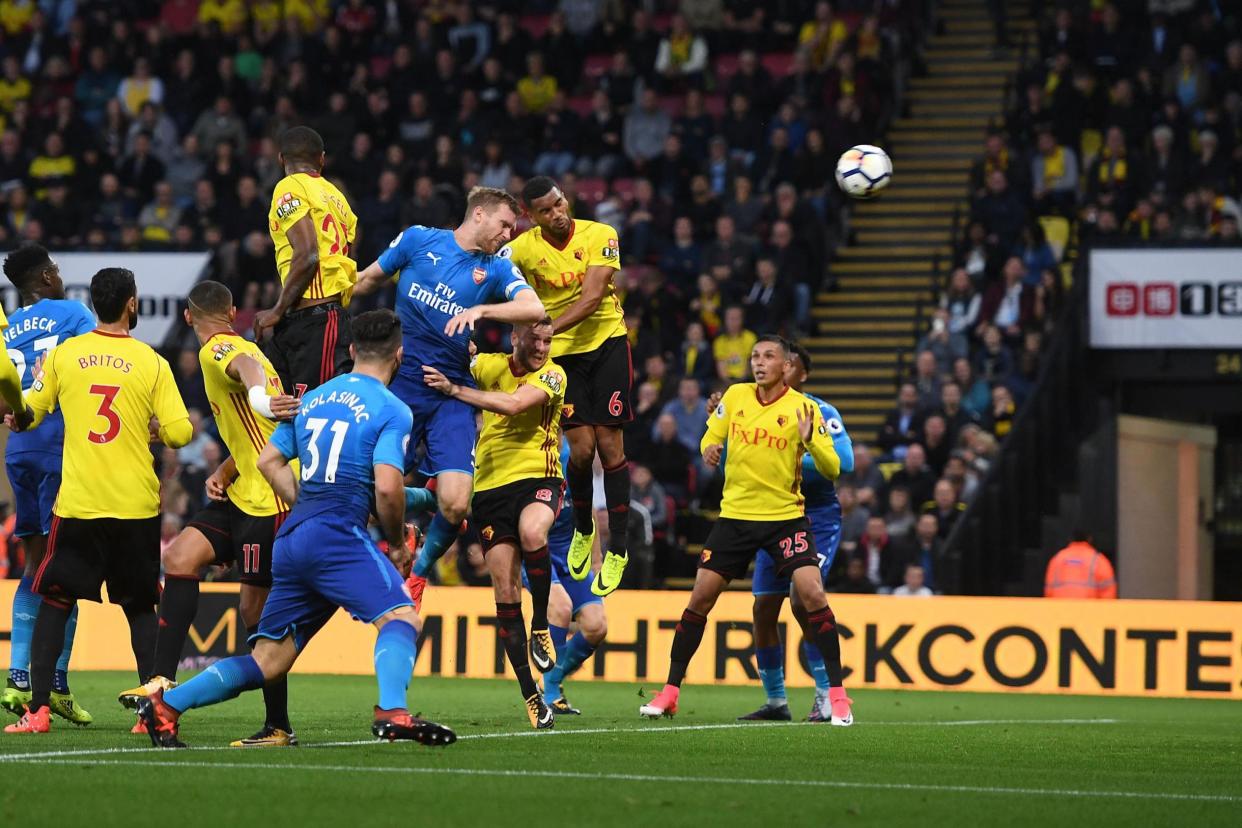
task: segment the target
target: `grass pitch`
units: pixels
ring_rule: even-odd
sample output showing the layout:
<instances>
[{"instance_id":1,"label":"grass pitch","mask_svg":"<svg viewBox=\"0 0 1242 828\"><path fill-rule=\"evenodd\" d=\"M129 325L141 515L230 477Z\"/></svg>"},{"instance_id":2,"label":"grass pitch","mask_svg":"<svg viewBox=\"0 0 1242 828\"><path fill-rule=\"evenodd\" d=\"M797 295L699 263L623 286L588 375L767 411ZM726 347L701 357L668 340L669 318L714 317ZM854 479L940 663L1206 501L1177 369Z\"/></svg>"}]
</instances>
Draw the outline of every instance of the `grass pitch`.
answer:
<instances>
[{"instance_id":1,"label":"grass pitch","mask_svg":"<svg viewBox=\"0 0 1242 828\"><path fill-rule=\"evenodd\" d=\"M585 715L561 718L551 734L531 731L513 681L415 679L410 690L413 709L457 729L461 741L445 750L373 742L368 731L375 684L366 677L294 676L290 688L293 722L303 743L299 748L245 751L226 748L228 740L254 732L263 720L259 693L185 716L181 734L194 750L155 752L145 737L127 733L135 719L115 703L115 692L133 684L130 673L77 673L72 678L77 698L97 716L94 726L77 730L57 719L49 736L0 735L0 768L8 782L0 799L0 823L19 826L396 825L550 824L555 825L798 825L1057 824L1242 825L1242 708L1225 701L854 691L856 726L742 724L733 720L762 702L759 687L686 687L678 717L653 723L638 718L639 688L633 685L570 682L570 697ZM809 708L810 690L791 692L795 715Z\"/></svg>"}]
</instances>

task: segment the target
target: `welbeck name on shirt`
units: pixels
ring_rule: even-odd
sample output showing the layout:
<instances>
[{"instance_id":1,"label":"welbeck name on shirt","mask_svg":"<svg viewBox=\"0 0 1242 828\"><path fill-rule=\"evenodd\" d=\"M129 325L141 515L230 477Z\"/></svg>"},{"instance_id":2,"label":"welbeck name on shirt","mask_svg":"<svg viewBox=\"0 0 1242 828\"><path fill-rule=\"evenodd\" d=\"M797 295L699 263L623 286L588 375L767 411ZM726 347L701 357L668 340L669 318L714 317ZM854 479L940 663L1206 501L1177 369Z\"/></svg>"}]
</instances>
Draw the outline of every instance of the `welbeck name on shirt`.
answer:
<instances>
[{"instance_id":1,"label":"welbeck name on shirt","mask_svg":"<svg viewBox=\"0 0 1242 828\"><path fill-rule=\"evenodd\" d=\"M112 267L129 268L134 274L138 292L139 318L133 336L155 347L162 346L169 336L183 325L181 314L189 291L201 277L209 258L209 253L59 253L52 251L53 259L59 264L66 291L66 297L91 306L89 287L91 279L100 269ZM22 304L16 288L6 285L0 291L5 310L10 314Z\"/></svg>"}]
</instances>

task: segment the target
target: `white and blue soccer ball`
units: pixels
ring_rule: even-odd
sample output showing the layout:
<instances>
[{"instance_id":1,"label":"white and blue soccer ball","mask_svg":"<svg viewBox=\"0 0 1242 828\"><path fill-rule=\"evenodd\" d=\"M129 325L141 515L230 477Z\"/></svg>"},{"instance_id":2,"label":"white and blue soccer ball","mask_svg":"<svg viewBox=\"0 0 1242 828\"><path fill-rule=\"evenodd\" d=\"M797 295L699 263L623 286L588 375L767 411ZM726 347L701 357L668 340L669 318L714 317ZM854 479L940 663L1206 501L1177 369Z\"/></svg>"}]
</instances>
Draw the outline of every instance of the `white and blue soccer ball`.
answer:
<instances>
[{"instance_id":1,"label":"white and blue soccer ball","mask_svg":"<svg viewBox=\"0 0 1242 828\"><path fill-rule=\"evenodd\" d=\"M835 173L836 181L841 190L851 197L859 199L868 199L876 196L889 184L892 174L892 162L887 153L881 148L870 145L857 145L844 152L839 158Z\"/></svg>"}]
</instances>

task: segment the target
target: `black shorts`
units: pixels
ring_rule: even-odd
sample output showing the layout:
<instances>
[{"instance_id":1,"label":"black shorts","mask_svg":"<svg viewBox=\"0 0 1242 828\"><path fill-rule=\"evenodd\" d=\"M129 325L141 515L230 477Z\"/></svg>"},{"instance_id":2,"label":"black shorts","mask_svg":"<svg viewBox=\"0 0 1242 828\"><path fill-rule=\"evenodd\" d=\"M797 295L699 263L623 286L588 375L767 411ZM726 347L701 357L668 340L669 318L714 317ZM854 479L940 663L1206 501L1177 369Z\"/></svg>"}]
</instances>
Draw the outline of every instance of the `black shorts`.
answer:
<instances>
[{"instance_id":1,"label":"black shorts","mask_svg":"<svg viewBox=\"0 0 1242 828\"><path fill-rule=\"evenodd\" d=\"M553 511L554 517L560 511L564 486L560 478L533 478L513 482L491 489L475 492L472 499L472 513L480 534L485 552L497 544L506 541L519 546L519 519L525 508L532 503L544 503Z\"/></svg>"},{"instance_id":2,"label":"black shorts","mask_svg":"<svg viewBox=\"0 0 1242 828\"><path fill-rule=\"evenodd\" d=\"M563 368L568 377L562 416L562 428L581 426L616 426L633 420L631 396L633 375L630 345L625 334L607 340L595 350L582 353L562 355L555 358L555 362Z\"/></svg>"},{"instance_id":3,"label":"black shorts","mask_svg":"<svg viewBox=\"0 0 1242 828\"><path fill-rule=\"evenodd\" d=\"M768 550L775 564L778 577L789 577L794 569L804 566L818 566L817 552L810 523L804 516L785 520L769 521L755 521L721 518L712 527L700 557L699 567L717 572L728 580L744 577L758 550Z\"/></svg>"},{"instance_id":4,"label":"black shorts","mask_svg":"<svg viewBox=\"0 0 1242 828\"><path fill-rule=\"evenodd\" d=\"M36 593L52 599L101 601L100 587L106 583L110 602L116 604L158 605L160 595L160 517L133 519L103 518L88 519L64 518L54 515L48 539L46 555L36 572L32 586Z\"/></svg>"},{"instance_id":5,"label":"black shorts","mask_svg":"<svg viewBox=\"0 0 1242 828\"><path fill-rule=\"evenodd\" d=\"M272 553L275 535L287 513L264 516L255 516L244 512L230 500L222 502L212 500L186 524L197 529L209 540L215 554L216 563L225 564L238 563L240 582L258 587L270 587L272 583Z\"/></svg>"},{"instance_id":6,"label":"black shorts","mask_svg":"<svg viewBox=\"0 0 1242 828\"><path fill-rule=\"evenodd\" d=\"M299 397L340 374L349 372L353 366L349 353L351 338L350 319L338 302L329 302L298 310L289 311L275 327L272 336L262 348L280 377L285 392Z\"/></svg>"}]
</instances>

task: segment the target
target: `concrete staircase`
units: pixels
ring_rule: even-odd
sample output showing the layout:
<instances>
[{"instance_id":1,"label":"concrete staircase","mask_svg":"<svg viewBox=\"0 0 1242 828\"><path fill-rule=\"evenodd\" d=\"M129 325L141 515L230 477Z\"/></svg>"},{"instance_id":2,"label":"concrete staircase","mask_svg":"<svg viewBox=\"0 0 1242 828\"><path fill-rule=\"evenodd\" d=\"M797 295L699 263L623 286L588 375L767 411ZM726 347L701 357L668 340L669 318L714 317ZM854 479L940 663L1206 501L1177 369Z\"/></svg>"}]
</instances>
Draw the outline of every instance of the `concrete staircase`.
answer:
<instances>
[{"instance_id":1,"label":"concrete staircase","mask_svg":"<svg viewBox=\"0 0 1242 828\"><path fill-rule=\"evenodd\" d=\"M1005 84L1018 68L1017 51L999 60L992 56L992 26L985 0L941 0L938 14L944 31L930 38L926 55L928 75L912 79L906 94L906 110L890 129L885 146L894 161L894 181L880 198L857 205L850 224L857 243L841 249L832 266L840 290L819 295L812 311L821 334L806 341L816 363L807 390L838 407L855 440L871 443L893 401L901 367L900 352L911 352L922 332L916 323L921 305L928 317L932 309L934 264L939 257L942 280L951 264L951 228L955 209L968 210L968 174L972 162L980 153L989 121L1001 122ZM1010 3L1009 35L1016 44L1035 29L1024 2Z\"/></svg>"}]
</instances>

